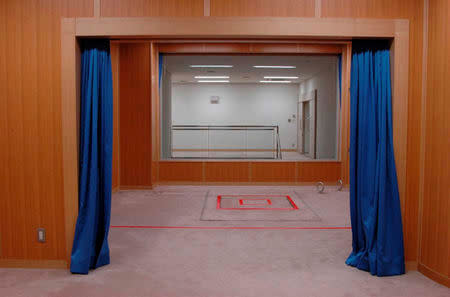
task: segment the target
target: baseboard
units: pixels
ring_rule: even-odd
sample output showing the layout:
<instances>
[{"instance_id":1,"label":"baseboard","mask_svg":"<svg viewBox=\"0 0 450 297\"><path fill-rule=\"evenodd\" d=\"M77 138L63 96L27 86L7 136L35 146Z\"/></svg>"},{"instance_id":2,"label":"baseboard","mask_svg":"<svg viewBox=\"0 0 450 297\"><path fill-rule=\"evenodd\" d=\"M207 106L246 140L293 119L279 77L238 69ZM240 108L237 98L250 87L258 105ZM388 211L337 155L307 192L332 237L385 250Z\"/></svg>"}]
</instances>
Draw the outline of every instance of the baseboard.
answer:
<instances>
[{"instance_id":1,"label":"baseboard","mask_svg":"<svg viewBox=\"0 0 450 297\"><path fill-rule=\"evenodd\" d=\"M116 191L127 190L150 190L154 187L152 186L122 186L122 185L116 189L118 190Z\"/></svg>"},{"instance_id":2,"label":"baseboard","mask_svg":"<svg viewBox=\"0 0 450 297\"><path fill-rule=\"evenodd\" d=\"M201 185L216 186L214 185L221 186L239 186L256 185L265 186L263 185L272 186L270 185L279 186L284 186L282 185L291 186L316 186L317 182L246 182L238 181L216 182L205 182L183 181L159 181L153 185L156 186L161 185L191 185L196 186ZM324 182L324 185L329 186L336 186L336 182Z\"/></svg>"},{"instance_id":3,"label":"baseboard","mask_svg":"<svg viewBox=\"0 0 450 297\"><path fill-rule=\"evenodd\" d=\"M406 261L405 263L405 267L406 271L417 271L418 269L418 265L417 261Z\"/></svg>"},{"instance_id":4,"label":"baseboard","mask_svg":"<svg viewBox=\"0 0 450 297\"><path fill-rule=\"evenodd\" d=\"M189 148L183 149L172 149L172 151L177 152L275 152L278 150L274 149L187 149ZM295 149L281 149L282 152L297 152L297 150Z\"/></svg>"},{"instance_id":5,"label":"baseboard","mask_svg":"<svg viewBox=\"0 0 450 297\"><path fill-rule=\"evenodd\" d=\"M421 263L418 263L418 271L434 281L450 288L450 278L447 276L441 274L429 268Z\"/></svg>"},{"instance_id":6,"label":"baseboard","mask_svg":"<svg viewBox=\"0 0 450 297\"><path fill-rule=\"evenodd\" d=\"M111 189L113 190L110 192L114 193L118 192L120 190L118 186Z\"/></svg>"},{"instance_id":7,"label":"baseboard","mask_svg":"<svg viewBox=\"0 0 450 297\"><path fill-rule=\"evenodd\" d=\"M0 267L3 268L37 268L60 269L66 269L68 268L68 264L66 260L37 260L17 259L0 259Z\"/></svg>"}]
</instances>

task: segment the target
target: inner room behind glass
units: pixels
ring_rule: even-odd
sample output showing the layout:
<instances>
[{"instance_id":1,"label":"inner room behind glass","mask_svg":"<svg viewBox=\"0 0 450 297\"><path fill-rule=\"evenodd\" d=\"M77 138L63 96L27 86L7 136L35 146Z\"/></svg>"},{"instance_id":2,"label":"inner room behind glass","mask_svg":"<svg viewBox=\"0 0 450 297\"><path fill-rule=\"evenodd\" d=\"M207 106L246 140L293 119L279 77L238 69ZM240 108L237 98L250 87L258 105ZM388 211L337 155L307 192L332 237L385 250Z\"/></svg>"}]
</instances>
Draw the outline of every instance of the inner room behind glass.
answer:
<instances>
[{"instance_id":1,"label":"inner room behind glass","mask_svg":"<svg viewBox=\"0 0 450 297\"><path fill-rule=\"evenodd\" d=\"M339 152L340 110L339 55L196 55L160 54L161 142L161 155L163 159L248 159L287 160L338 160Z\"/></svg>"}]
</instances>

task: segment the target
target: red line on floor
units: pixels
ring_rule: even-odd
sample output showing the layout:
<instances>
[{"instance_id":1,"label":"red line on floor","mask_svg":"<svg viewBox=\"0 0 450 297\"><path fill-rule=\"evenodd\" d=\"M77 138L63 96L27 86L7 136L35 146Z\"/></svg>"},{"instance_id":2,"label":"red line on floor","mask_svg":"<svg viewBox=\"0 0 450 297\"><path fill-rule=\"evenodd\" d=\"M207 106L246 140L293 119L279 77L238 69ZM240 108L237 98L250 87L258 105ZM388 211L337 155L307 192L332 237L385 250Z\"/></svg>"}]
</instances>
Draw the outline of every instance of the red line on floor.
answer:
<instances>
[{"instance_id":1,"label":"red line on floor","mask_svg":"<svg viewBox=\"0 0 450 297\"><path fill-rule=\"evenodd\" d=\"M246 206L250 205L251 206L260 206L271 205L271 199L257 198L248 198L244 199L239 199L239 205L244 206L244 205ZM267 203L245 203L245 201L264 201Z\"/></svg>"},{"instance_id":2,"label":"red line on floor","mask_svg":"<svg viewBox=\"0 0 450 297\"><path fill-rule=\"evenodd\" d=\"M352 227L255 227L235 226L237 227L229 226L220 226L216 227L204 226L111 226L111 228L132 229L200 229L223 230L232 229L241 230L350 230Z\"/></svg>"},{"instance_id":3,"label":"red line on floor","mask_svg":"<svg viewBox=\"0 0 450 297\"><path fill-rule=\"evenodd\" d=\"M299 209L290 196L286 195L230 195L219 195L218 194L217 199L216 209L221 210L246 210L244 211L253 210L260 210L269 211L267 210L275 211L279 210L288 211L297 210ZM254 199L250 198L240 199L239 202L240 205L244 205L242 201L245 200L267 200L270 206L272 204L270 200L265 198L270 197L282 197L287 199L291 205L293 207L289 208L278 208L256 207L252 207L254 208L246 207L238 207L224 208L221 206L222 196L227 197L266 197L264 198L257 199L253 198ZM263 206L265 205L253 204L251 205L255 206ZM246 205L250 205L251 204L244 204Z\"/></svg>"},{"instance_id":4,"label":"red line on floor","mask_svg":"<svg viewBox=\"0 0 450 297\"><path fill-rule=\"evenodd\" d=\"M230 197L285 197L288 195L277 195L267 194L269 195L263 194L255 194L251 195L247 194L231 195L226 194L222 194L219 196Z\"/></svg>"},{"instance_id":5,"label":"red line on floor","mask_svg":"<svg viewBox=\"0 0 450 297\"><path fill-rule=\"evenodd\" d=\"M297 209L293 208L276 208L258 207L249 208L251 207L232 208L222 208L221 206L220 210L239 210L239 211L243 210L247 211L248 210L255 210L274 211L278 210L287 211L292 211ZM255 204L255 206L259 206L257 205Z\"/></svg>"}]
</instances>

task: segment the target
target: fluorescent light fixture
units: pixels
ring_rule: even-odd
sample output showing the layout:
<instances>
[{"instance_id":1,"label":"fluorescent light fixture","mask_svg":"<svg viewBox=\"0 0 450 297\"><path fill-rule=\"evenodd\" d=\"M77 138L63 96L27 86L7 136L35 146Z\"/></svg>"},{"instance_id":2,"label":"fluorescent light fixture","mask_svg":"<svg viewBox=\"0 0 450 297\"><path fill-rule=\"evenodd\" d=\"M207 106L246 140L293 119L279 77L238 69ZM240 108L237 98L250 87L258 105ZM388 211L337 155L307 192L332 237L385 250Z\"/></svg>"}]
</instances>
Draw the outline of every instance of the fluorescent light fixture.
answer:
<instances>
[{"instance_id":1,"label":"fluorescent light fixture","mask_svg":"<svg viewBox=\"0 0 450 297\"><path fill-rule=\"evenodd\" d=\"M234 66L232 65L190 65L191 68L231 68Z\"/></svg>"},{"instance_id":2,"label":"fluorescent light fixture","mask_svg":"<svg viewBox=\"0 0 450 297\"><path fill-rule=\"evenodd\" d=\"M274 81L270 80L260 80L260 83L291 83L291 81L287 80Z\"/></svg>"},{"instance_id":3,"label":"fluorescent light fixture","mask_svg":"<svg viewBox=\"0 0 450 297\"><path fill-rule=\"evenodd\" d=\"M275 66L267 66L261 65L252 66L255 68L267 68L271 69L269 68L285 69L292 69L297 67L295 66L279 66L281 65Z\"/></svg>"},{"instance_id":4,"label":"fluorescent light fixture","mask_svg":"<svg viewBox=\"0 0 450 297\"><path fill-rule=\"evenodd\" d=\"M193 78L198 79L228 79L231 77L227 76L196 76Z\"/></svg>"},{"instance_id":5,"label":"fluorescent light fixture","mask_svg":"<svg viewBox=\"0 0 450 297\"><path fill-rule=\"evenodd\" d=\"M289 79L287 80L292 79L298 79L298 76L264 76L264 79Z\"/></svg>"},{"instance_id":6,"label":"fluorescent light fixture","mask_svg":"<svg viewBox=\"0 0 450 297\"><path fill-rule=\"evenodd\" d=\"M231 81L227 80L199 80L196 82L201 83L228 83Z\"/></svg>"}]
</instances>

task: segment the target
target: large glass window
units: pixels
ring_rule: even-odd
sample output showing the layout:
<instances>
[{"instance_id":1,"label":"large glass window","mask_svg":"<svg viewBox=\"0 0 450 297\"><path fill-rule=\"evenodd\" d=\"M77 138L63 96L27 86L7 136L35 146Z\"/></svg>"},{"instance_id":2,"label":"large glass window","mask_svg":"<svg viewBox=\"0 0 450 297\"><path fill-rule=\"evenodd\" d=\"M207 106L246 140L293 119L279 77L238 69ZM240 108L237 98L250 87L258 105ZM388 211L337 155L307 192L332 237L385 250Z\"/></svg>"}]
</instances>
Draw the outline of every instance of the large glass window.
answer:
<instances>
[{"instance_id":1,"label":"large glass window","mask_svg":"<svg viewBox=\"0 0 450 297\"><path fill-rule=\"evenodd\" d=\"M337 159L338 153L340 106L338 56L238 55L163 55L160 86L161 112L162 158L167 159L281 159L290 160Z\"/></svg>"}]
</instances>

